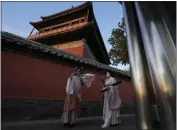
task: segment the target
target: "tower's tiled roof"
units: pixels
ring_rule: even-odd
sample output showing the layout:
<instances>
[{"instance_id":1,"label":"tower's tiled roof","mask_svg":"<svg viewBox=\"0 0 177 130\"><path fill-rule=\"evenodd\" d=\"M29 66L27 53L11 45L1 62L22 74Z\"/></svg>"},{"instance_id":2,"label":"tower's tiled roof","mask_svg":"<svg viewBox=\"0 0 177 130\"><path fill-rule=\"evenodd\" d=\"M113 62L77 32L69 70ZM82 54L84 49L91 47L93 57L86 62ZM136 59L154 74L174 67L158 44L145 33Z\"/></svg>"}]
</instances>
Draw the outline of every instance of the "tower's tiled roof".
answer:
<instances>
[{"instance_id":1,"label":"tower's tiled roof","mask_svg":"<svg viewBox=\"0 0 177 130\"><path fill-rule=\"evenodd\" d=\"M45 22L49 20L50 20L63 16L67 14L70 14L76 11L81 10L88 7L88 6L92 6L92 3L90 2L85 2L84 4L74 7L64 11L60 12L47 16L43 16L39 17L43 20L42 21L34 22L30 22L31 25L37 24L41 23L45 21Z\"/></svg>"},{"instance_id":2,"label":"tower's tiled roof","mask_svg":"<svg viewBox=\"0 0 177 130\"><path fill-rule=\"evenodd\" d=\"M48 16L41 16L42 19L45 20L52 18L58 17L64 15L68 13L72 13L78 10L80 10L88 7L91 6L92 3L89 1L90 2L85 2L84 4L70 8L70 9L65 10L61 12L56 13Z\"/></svg>"}]
</instances>

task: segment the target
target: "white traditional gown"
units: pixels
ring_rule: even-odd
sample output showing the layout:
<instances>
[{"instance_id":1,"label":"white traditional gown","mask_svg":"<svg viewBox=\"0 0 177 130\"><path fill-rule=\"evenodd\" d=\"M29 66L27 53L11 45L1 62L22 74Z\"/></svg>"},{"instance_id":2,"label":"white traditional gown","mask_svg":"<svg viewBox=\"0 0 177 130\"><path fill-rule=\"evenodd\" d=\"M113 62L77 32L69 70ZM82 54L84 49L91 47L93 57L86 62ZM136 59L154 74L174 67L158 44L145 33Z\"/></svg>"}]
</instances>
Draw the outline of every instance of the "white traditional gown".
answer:
<instances>
[{"instance_id":1,"label":"white traditional gown","mask_svg":"<svg viewBox=\"0 0 177 130\"><path fill-rule=\"evenodd\" d=\"M80 91L82 86L81 85L81 79L83 80L84 86L88 87L89 88L94 80L95 79L95 75L93 74L92 74L86 73L88 74L83 74L81 77L77 76L72 76L72 79L70 76L67 81L66 92L69 95L73 95L77 96L80 102L81 102L81 95ZM69 117L68 118L68 114L67 112L63 112L61 120L63 123L67 123L69 122L71 124L75 124L76 122L77 112L72 111Z\"/></svg>"},{"instance_id":2,"label":"white traditional gown","mask_svg":"<svg viewBox=\"0 0 177 130\"><path fill-rule=\"evenodd\" d=\"M119 94L119 89L117 85L115 86L110 86L108 90L105 92L104 93L104 100L103 111L103 115L104 125L101 127L105 128L103 127L108 127L110 125L115 125L121 122L119 120L118 118L120 114L120 111L119 110L121 106L121 100ZM116 83L116 80L112 77L108 78L110 79L106 79L105 84L106 85Z\"/></svg>"}]
</instances>

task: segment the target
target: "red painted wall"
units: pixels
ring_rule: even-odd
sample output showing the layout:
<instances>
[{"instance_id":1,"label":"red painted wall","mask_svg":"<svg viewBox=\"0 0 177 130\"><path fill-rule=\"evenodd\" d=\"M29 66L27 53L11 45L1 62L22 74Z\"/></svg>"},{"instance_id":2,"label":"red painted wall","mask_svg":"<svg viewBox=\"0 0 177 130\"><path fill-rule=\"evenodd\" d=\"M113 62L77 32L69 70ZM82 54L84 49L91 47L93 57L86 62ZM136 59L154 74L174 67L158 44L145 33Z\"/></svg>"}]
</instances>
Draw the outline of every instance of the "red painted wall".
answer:
<instances>
[{"instance_id":1,"label":"red painted wall","mask_svg":"<svg viewBox=\"0 0 177 130\"><path fill-rule=\"evenodd\" d=\"M65 90L67 78L69 77L75 67L67 66L60 64L53 63L49 61L39 59L15 53L2 51L2 98L31 98L48 99L52 99L63 100L65 96ZM100 74L96 74L96 78L91 88L84 88L83 92L84 100L100 101L100 90L102 86L102 84L99 79L104 77L104 76ZM123 81L123 82L120 86L120 95L123 102L132 103L133 98L132 89L132 84L129 82Z\"/></svg>"},{"instance_id":2,"label":"red painted wall","mask_svg":"<svg viewBox=\"0 0 177 130\"><path fill-rule=\"evenodd\" d=\"M97 61L95 56L94 55L91 51L89 47L87 46L89 45L84 45L84 57L88 59L90 59L96 61Z\"/></svg>"},{"instance_id":3,"label":"red painted wall","mask_svg":"<svg viewBox=\"0 0 177 130\"><path fill-rule=\"evenodd\" d=\"M59 49L66 52L72 54L82 57L93 60L97 60L96 59L93 55L89 48L85 45L77 47L63 49Z\"/></svg>"},{"instance_id":4,"label":"red painted wall","mask_svg":"<svg viewBox=\"0 0 177 130\"><path fill-rule=\"evenodd\" d=\"M84 46L79 46L81 47L76 47L64 49L60 49L67 52L71 54L72 54L83 57L84 55Z\"/></svg>"}]
</instances>

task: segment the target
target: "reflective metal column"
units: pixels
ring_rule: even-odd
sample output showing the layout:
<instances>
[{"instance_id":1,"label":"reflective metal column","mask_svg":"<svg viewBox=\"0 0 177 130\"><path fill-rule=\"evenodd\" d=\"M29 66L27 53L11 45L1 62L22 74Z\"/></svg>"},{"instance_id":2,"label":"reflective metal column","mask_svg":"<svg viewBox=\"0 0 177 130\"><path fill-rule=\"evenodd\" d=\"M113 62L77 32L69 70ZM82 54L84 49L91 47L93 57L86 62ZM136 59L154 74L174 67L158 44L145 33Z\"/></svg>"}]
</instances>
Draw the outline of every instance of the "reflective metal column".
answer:
<instances>
[{"instance_id":1,"label":"reflective metal column","mask_svg":"<svg viewBox=\"0 0 177 130\"><path fill-rule=\"evenodd\" d=\"M136 11L138 18L139 23L143 41L148 62L148 64L152 71L155 79L154 79L156 83L155 88L158 94L159 98L159 104L158 108L160 111L160 119L162 122L163 127L161 127L165 130L175 130L176 110L176 90L175 83L174 74L172 70L176 73L176 69L171 66L174 66L174 62L171 62L170 57L168 57L172 55L169 51L173 52L172 42L166 37L163 37L162 33L166 33L167 34L166 30L162 30L161 26L164 21L161 21L161 19L156 19L153 11L154 11L155 8L152 8L152 5L148 4L148 2L135 2ZM167 52L166 44L168 44L164 42L167 42L171 46ZM176 55L173 55L172 58L176 59ZM156 9L157 10L158 9L158 5L156 5Z\"/></svg>"},{"instance_id":2,"label":"reflective metal column","mask_svg":"<svg viewBox=\"0 0 177 130\"><path fill-rule=\"evenodd\" d=\"M149 12L151 16L156 24L157 29L160 34L161 35L159 35L163 42L162 43L162 47L163 45L165 55L172 73L174 78L175 81L176 79L176 60L173 58L175 58L176 50L175 45L176 39L174 38L174 34L176 38L176 29L175 31L176 26L172 23L168 16L165 8L162 3L163 2L148 2L150 8ZM157 8L158 5L158 10Z\"/></svg>"},{"instance_id":3,"label":"reflective metal column","mask_svg":"<svg viewBox=\"0 0 177 130\"><path fill-rule=\"evenodd\" d=\"M135 8L132 7L134 6L133 2L122 2L124 14L125 23L126 27L126 31L128 44L128 49L130 62L131 68L132 78L134 86L135 101L136 111L136 116L137 126L138 130L152 130L151 120L150 113L150 106L149 102L146 78L145 73L148 68L147 67L147 61L145 55L143 44L140 35L140 31L137 27L137 20L135 14Z\"/></svg>"}]
</instances>

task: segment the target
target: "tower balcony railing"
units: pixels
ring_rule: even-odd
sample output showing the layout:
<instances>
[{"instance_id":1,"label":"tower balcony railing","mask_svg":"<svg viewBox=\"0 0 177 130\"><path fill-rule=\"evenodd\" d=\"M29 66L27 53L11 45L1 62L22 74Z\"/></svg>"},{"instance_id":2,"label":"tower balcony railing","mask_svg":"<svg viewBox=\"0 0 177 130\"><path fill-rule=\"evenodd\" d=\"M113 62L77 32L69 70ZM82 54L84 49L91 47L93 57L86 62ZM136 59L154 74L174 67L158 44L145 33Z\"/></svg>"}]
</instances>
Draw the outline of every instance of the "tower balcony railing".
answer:
<instances>
[{"instance_id":1,"label":"tower balcony railing","mask_svg":"<svg viewBox=\"0 0 177 130\"><path fill-rule=\"evenodd\" d=\"M65 23L64 23L57 25L51 27L45 28L41 30L37 33L29 36L26 38L32 40L44 37L45 36L54 35L58 33L64 32L76 29L82 27L88 23L87 18L84 17L76 20L75 20Z\"/></svg>"}]
</instances>

